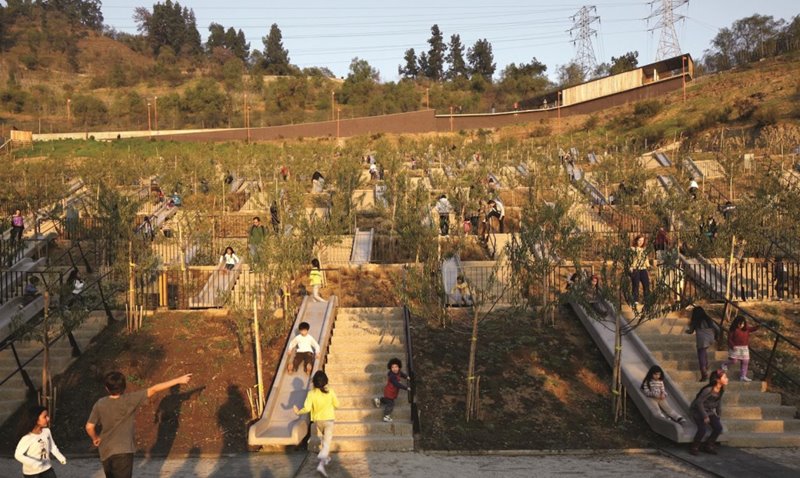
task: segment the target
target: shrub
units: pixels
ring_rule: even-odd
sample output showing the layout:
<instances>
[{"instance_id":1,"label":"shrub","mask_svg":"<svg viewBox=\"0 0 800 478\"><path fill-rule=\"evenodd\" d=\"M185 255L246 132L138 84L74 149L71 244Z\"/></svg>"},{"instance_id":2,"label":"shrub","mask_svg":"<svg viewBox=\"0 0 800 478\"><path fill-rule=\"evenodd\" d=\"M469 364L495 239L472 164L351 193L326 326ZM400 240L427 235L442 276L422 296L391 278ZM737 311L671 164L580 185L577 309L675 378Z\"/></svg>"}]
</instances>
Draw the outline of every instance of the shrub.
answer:
<instances>
[{"instance_id":1,"label":"shrub","mask_svg":"<svg viewBox=\"0 0 800 478\"><path fill-rule=\"evenodd\" d=\"M777 108L773 105L761 105L753 112L752 117L755 121L758 127L762 127L772 125L777 123L779 114Z\"/></svg>"},{"instance_id":2,"label":"shrub","mask_svg":"<svg viewBox=\"0 0 800 478\"><path fill-rule=\"evenodd\" d=\"M586 120L583 126L584 129L592 129L596 127L599 123L599 117L595 114L591 114Z\"/></svg>"},{"instance_id":3,"label":"shrub","mask_svg":"<svg viewBox=\"0 0 800 478\"><path fill-rule=\"evenodd\" d=\"M647 100L639 102L634 105L634 115L645 118L653 117L661 111L663 106L660 101L656 100Z\"/></svg>"}]
</instances>

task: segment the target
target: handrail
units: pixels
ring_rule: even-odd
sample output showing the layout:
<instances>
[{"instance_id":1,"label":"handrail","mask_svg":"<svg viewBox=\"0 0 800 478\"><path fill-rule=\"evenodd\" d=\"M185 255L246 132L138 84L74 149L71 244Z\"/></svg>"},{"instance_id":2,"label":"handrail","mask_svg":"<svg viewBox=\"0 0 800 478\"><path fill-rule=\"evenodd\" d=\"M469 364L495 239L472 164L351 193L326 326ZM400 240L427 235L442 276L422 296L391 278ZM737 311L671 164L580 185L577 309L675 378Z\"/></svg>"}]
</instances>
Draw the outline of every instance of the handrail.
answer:
<instances>
[{"instance_id":1,"label":"handrail","mask_svg":"<svg viewBox=\"0 0 800 478\"><path fill-rule=\"evenodd\" d=\"M729 299L696 276L703 276L703 274L698 274L694 267L688 267L694 274L686 274L691 281L701 290L708 294L711 298L723 302L726 306L731 307L736 311L736 314L743 316L751 322L758 324L759 328L762 328L775 335L775 339L770 354L765 359L764 354L752 349L751 353L758 358L766 363L765 371L761 380L769 381L770 376L770 372L775 371L798 387L800 387L800 382L787 374L787 373L773 365L778 344L782 340L800 353L800 345L796 343L776 330L764 321L746 310L741 308L737 303ZM727 330L724 326L724 315L720 320L719 325L724 334L727 334ZM700 264L704 269L711 266L707 264ZM712 267L716 273L716 269Z\"/></svg>"},{"instance_id":2,"label":"handrail","mask_svg":"<svg viewBox=\"0 0 800 478\"><path fill-rule=\"evenodd\" d=\"M410 388L408 392L408 399L411 407L412 427L414 433L419 433L421 430L418 408L415 399L415 393L416 387L414 366L413 357L413 345L411 331L411 314L407 304L403 304L403 309L404 327L407 357L406 357Z\"/></svg>"},{"instance_id":3,"label":"handrail","mask_svg":"<svg viewBox=\"0 0 800 478\"><path fill-rule=\"evenodd\" d=\"M24 368L44 352L44 346L23 363L21 363L14 344L20 337L22 332L19 328L0 342L0 351L11 348L18 367L0 381L0 387L10 380L16 373L22 373L23 380L32 392L37 392L30 378ZM71 330L64 329L61 333L54 338L47 341L48 346L56 342L66 335L73 347L73 352L77 357L81 353L79 349L76 345L77 343ZM36 317L26 323L32 327L37 325L43 321L43 314L37 313ZM99 284L102 278L110 274L110 271L98 278L91 284ZM80 296L91 287L86 287L77 295Z\"/></svg>"}]
</instances>

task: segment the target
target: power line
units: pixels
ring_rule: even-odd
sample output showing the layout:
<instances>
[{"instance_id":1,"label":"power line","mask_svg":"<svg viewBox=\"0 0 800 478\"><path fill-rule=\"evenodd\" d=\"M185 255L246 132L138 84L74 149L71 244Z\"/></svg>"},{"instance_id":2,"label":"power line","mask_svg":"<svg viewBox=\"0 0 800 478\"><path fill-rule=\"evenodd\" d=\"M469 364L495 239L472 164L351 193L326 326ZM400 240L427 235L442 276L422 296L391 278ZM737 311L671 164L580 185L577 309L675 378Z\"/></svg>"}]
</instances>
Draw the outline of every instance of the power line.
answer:
<instances>
[{"instance_id":1,"label":"power line","mask_svg":"<svg viewBox=\"0 0 800 478\"><path fill-rule=\"evenodd\" d=\"M651 14L647 17L648 25L651 19L657 19L655 25L648 31L660 30L660 34L658 48L656 56L656 61L681 55L681 52L678 37L674 24L687 18L684 15L676 14L675 10L689 3L689 0L654 0L650 2L651 8Z\"/></svg>"},{"instance_id":2,"label":"power line","mask_svg":"<svg viewBox=\"0 0 800 478\"><path fill-rule=\"evenodd\" d=\"M597 65L591 38L597 35L597 30L592 28L592 24L600 21L600 17L596 15L596 6L583 6L577 13L570 17L573 22L573 27L567 31L574 38L573 43L576 47L576 56L574 62L582 67L584 74L589 73L595 69Z\"/></svg>"}]
</instances>

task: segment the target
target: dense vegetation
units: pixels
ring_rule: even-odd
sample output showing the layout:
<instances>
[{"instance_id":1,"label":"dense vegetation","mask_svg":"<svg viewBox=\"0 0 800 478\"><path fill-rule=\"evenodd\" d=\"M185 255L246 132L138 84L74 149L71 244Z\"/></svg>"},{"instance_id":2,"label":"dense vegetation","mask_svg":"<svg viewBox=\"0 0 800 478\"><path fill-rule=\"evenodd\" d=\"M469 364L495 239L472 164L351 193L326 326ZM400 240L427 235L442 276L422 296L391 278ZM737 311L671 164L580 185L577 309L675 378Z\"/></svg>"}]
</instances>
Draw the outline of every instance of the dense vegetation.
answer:
<instances>
[{"instance_id":1,"label":"dense vegetation","mask_svg":"<svg viewBox=\"0 0 800 478\"><path fill-rule=\"evenodd\" d=\"M251 126L260 126L324 120L340 115L346 117L413 111L427 106L441 111L480 112L510 109L519 101L591 78L633 69L639 64L638 51L624 52L589 72L573 62L562 65L553 73L535 57L501 66L495 63L490 42L486 38L465 46L457 32L448 35L434 24L425 48L407 50L397 63L401 81L382 81L377 72L365 59L353 58L347 77L338 80L325 65L301 69L291 63L290 51L277 24L271 24L260 46L248 43L242 30L212 22L207 28L206 40L191 8L169 0L134 10L138 34L121 33L105 25L99 0L11 0L0 8L0 50L3 54L0 84L0 124L42 132L97 128L126 129L206 127L242 127L247 109ZM718 71L744 65L752 61L797 50L800 43L800 16L788 21L755 14L721 30L707 51L700 70Z\"/></svg>"}]
</instances>

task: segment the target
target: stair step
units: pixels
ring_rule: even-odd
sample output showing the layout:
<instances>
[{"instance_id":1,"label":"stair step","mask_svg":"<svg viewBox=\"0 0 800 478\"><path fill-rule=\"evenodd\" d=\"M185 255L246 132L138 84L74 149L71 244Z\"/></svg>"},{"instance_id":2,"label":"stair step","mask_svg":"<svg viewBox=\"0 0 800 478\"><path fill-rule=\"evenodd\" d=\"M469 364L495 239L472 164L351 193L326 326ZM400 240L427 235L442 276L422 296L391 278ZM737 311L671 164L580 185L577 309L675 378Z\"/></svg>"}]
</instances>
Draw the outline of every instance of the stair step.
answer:
<instances>
[{"instance_id":1,"label":"stair step","mask_svg":"<svg viewBox=\"0 0 800 478\"><path fill-rule=\"evenodd\" d=\"M382 451L413 451L414 447L414 441L412 436L385 436L341 437L337 435L334 439L331 446L331 451L336 452ZM319 438L313 437L309 442L309 450L315 451L319 451ZM338 427L336 431L338 434Z\"/></svg>"},{"instance_id":2,"label":"stair step","mask_svg":"<svg viewBox=\"0 0 800 478\"><path fill-rule=\"evenodd\" d=\"M384 422L380 419L372 421L343 421L337 419L335 423L335 435L337 439L354 436L412 436L412 425L409 420L403 421L399 420L391 422Z\"/></svg>"},{"instance_id":3,"label":"stair step","mask_svg":"<svg viewBox=\"0 0 800 478\"><path fill-rule=\"evenodd\" d=\"M385 385L385 383L374 383L348 384L341 384L337 385L331 384L331 388L335 389L337 396L348 395L363 395L369 397L381 396Z\"/></svg>"},{"instance_id":4,"label":"stair step","mask_svg":"<svg viewBox=\"0 0 800 478\"><path fill-rule=\"evenodd\" d=\"M345 394L342 390L336 389L337 396L339 399L341 408L337 410L348 409L374 409L373 398L382 396L383 391L382 389L373 394ZM395 402L395 410L399 410L403 408L411 408L406 395L401 394Z\"/></svg>"},{"instance_id":5,"label":"stair step","mask_svg":"<svg viewBox=\"0 0 800 478\"><path fill-rule=\"evenodd\" d=\"M725 418L758 420L759 419L780 419L789 420L794 419L797 411L795 407L790 406L776 405L748 406L727 406L727 403L724 407L724 414Z\"/></svg>"},{"instance_id":6,"label":"stair step","mask_svg":"<svg viewBox=\"0 0 800 478\"><path fill-rule=\"evenodd\" d=\"M331 376L346 374L362 374L381 373L385 378L387 375L387 370L386 363L382 363L372 362L364 364L362 363L346 363L342 362L336 363L332 363L328 362L325 366L326 373ZM405 357L402 352L398 352L398 358L404 359Z\"/></svg>"},{"instance_id":7,"label":"stair step","mask_svg":"<svg viewBox=\"0 0 800 478\"><path fill-rule=\"evenodd\" d=\"M405 330L399 329L361 328L341 328L336 325L333 330L332 339L345 337L348 340L373 340L377 339L391 343L404 343Z\"/></svg>"},{"instance_id":8,"label":"stair step","mask_svg":"<svg viewBox=\"0 0 800 478\"><path fill-rule=\"evenodd\" d=\"M385 365L390 359L396 357L402 360L405 356L405 353L398 353L398 351L385 351L368 350L364 351L330 352L327 354L327 364L337 364L341 363L348 364L354 363L365 364L381 364Z\"/></svg>"},{"instance_id":9,"label":"stair step","mask_svg":"<svg viewBox=\"0 0 800 478\"><path fill-rule=\"evenodd\" d=\"M758 420L736 419L723 417L723 424L726 430L733 432L741 431L755 433L771 433L800 432L800 420L791 419L787 420Z\"/></svg>"},{"instance_id":10,"label":"stair step","mask_svg":"<svg viewBox=\"0 0 800 478\"><path fill-rule=\"evenodd\" d=\"M800 433L751 433L739 431L724 432L719 439L726 445L734 447L753 447L757 448L770 447L800 447Z\"/></svg>"},{"instance_id":11,"label":"stair step","mask_svg":"<svg viewBox=\"0 0 800 478\"><path fill-rule=\"evenodd\" d=\"M356 385L381 384L385 385L387 382L387 374L383 373L360 373L358 374L342 374L338 375L332 374L330 376L330 382L332 387L339 387L343 385Z\"/></svg>"},{"instance_id":12,"label":"stair step","mask_svg":"<svg viewBox=\"0 0 800 478\"><path fill-rule=\"evenodd\" d=\"M746 382L734 381L732 379L726 387L725 399L732 393L748 392L752 392L756 393L767 392L767 386L766 382L758 381ZM690 379L677 379L673 377L674 382L683 390L698 391L708 382L702 382L696 381L696 373Z\"/></svg>"},{"instance_id":13,"label":"stair step","mask_svg":"<svg viewBox=\"0 0 800 478\"><path fill-rule=\"evenodd\" d=\"M350 421L354 422L359 421L373 422L381 421L383 416L383 407L377 408L372 407L368 409L364 408L350 408L348 409L340 408L336 410L337 427L340 421ZM392 413L392 418L396 421L410 423L411 413L410 407L406 402L405 406L396 405Z\"/></svg>"},{"instance_id":14,"label":"stair step","mask_svg":"<svg viewBox=\"0 0 800 478\"><path fill-rule=\"evenodd\" d=\"M653 357L660 361L663 360L670 360L674 359L678 360L687 359L692 359L697 360L696 347L692 350L653 350L653 348L648 346L650 349ZM727 351L722 351L708 350L708 357L709 361L718 362L716 361L723 362L729 357Z\"/></svg>"}]
</instances>

